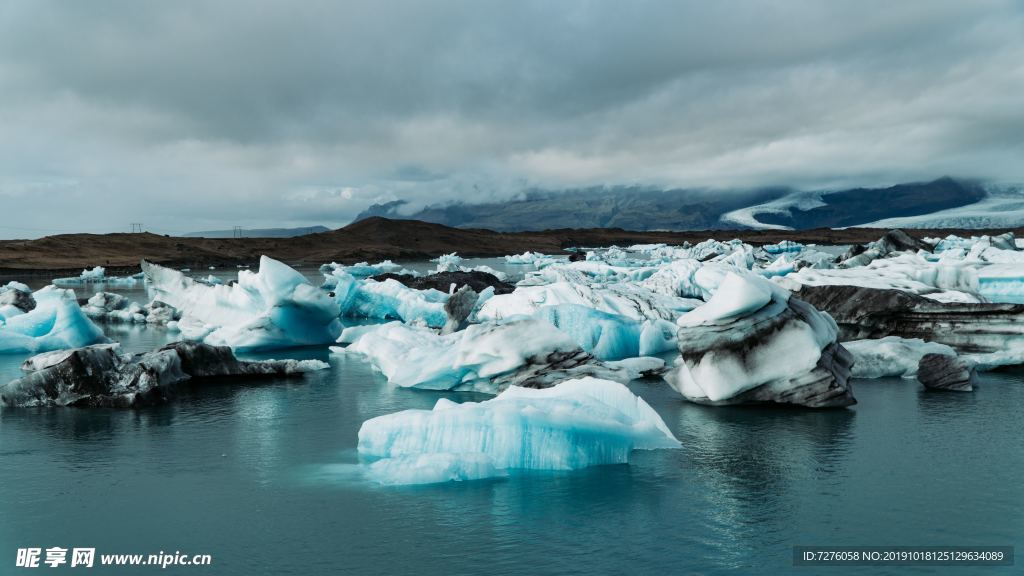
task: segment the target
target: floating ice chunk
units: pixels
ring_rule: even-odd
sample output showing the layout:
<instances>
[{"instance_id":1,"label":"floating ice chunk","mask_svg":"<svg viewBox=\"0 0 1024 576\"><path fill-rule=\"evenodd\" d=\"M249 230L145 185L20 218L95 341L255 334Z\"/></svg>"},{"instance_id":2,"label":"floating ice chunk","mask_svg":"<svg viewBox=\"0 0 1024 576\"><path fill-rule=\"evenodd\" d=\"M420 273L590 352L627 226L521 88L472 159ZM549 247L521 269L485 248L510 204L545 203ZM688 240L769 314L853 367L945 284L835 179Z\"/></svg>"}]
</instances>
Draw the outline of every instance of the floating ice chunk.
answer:
<instances>
[{"instance_id":1,"label":"floating ice chunk","mask_svg":"<svg viewBox=\"0 0 1024 576\"><path fill-rule=\"evenodd\" d=\"M387 484L404 484L480 478L510 470L571 470L597 465L626 463L632 449L679 448L679 442L652 408L619 383L592 378L567 380L555 387L541 390L512 387L492 400L457 404L445 399L439 400L433 410L408 410L365 421L359 432L358 450L361 456L378 460L370 465L370 475Z\"/></svg>"},{"instance_id":2,"label":"floating ice chunk","mask_svg":"<svg viewBox=\"0 0 1024 576\"><path fill-rule=\"evenodd\" d=\"M51 353L31 358L22 365L25 376L0 387L0 404L17 407L55 406L102 407L130 408L160 404L173 397L178 386L189 379L197 383L211 379L244 376L249 380L262 377L287 377L327 368L328 364L315 360L291 360L239 361L229 348L190 342L176 342L153 351L133 356L120 354L117 345L101 345L78 348L61 353Z\"/></svg>"},{"instance_id":3,"label":"floating ice chunk","mask_svg":"<svg viewBox=\"0 0 1024 576\"><path fill-rule=\"evenodd\" d=\"M852 376L857 378L908 377L916 376L921 358L927 354L940 354L956 356L956 351L947 345L916 339L906 339L895 336L880 338L844 342L843 346L853 355L854 361Z\"/></svg>"},{"instance_id":4,"label":"floating ice chunk","mask_svg":"<svg viewBox=\"0 0 1024 576\"><path fill-rule=\"evenodd\" d=\"M795 271L796 267L796 261L786 254L783 254L770 264L760 269L759 272L764 277L784 276Z\"/></svg>"},{"instance_id":5,"label":"floating ice chunk","mask_svg":"<svg viewBox=\"0 0 1024 576\"><path fill-rule=\"evenodd\" d=\"M612 246L602 251L588 251L586 254L586 260L591 261L606 262L613 265L622 266L630 266L635 263L624 250L616 246Z\"/></svg>"},{"instance_id":6,"label":"floating ice chunk","mask_svg":"<svg viewBox=\"0 0 1024 576\"><path fill-rule=\"evenodd\" d=\"M606 362L607 365L613 368L620 368L626 370L630 380L648 377L660 376L664 374L667 370L666 362L660 358L645 356L632 358L615 361Z\"/></svg>"},{"instance_id":7,"label":"floating ice chunk","mask_svg":"<svg viewBox=\"0 0 1024 576\"><path fill-rule=\"evenodd\" d=\"M0 320L0 353L37 353L84 346L108 341L101 330L86 316L77 303L73 290L57 289L51 285L33 294L37 306L30 311Z\"/></svg>"},{"instance_id":8,"label":"floating ice chunk","mask_svg":"<svg viewBox=\"0 0 1024 576\"><path fill-rule=\"evenodd\" d=\"M346 277L338 276L339 281L335 289L335 298L339 305L342 316L384 319L398 319L408 323L419 323L438 328L444 326L449 318L444 306L451 295L435 289L419 290L408 287L394 279L386 279L380 282L373 280L359 280L350 276Z\"/></svg>"},{"instance_id":9,"label":"floating ice chunk","mask_svg":"<svg viewBox=\"0 0 1024 576\"><path fill-rule=\"evenodd\" d=\"M538 252L527 251L522 254L504 256L506 263L511 264L531 265L556 260L552 257Z\"/></svg>"},{"instance_id":10,"label":"floating ice chunk","mask_svg":"<svg viewBox=\"0 0 1024 576\"><path fill-rule=\"evenodd\" d=\"M204 283L211 285L221 285L225 283L218 277L214 275L210 274L200 280Z\"/></svg>"},{"instance_id":11,"label":"floating ice chunk","mask_svg":"<svg viewBox=\"0 0 1024 576\"><path fill-rule=\"evenodd\" d=\"M349 266L342 265L334 262L321 265L319 269L325 278L321 287L330 290L335 288L339 282L347 276L363 278L391 272L398 270L401 266L388 259L376 264L370 264L367 262L362 262Z\"/></svg>"},{"instance_id":12,"label":"floating ice chunk","mask_svg":"<svg viewBox=\"0 0 1024 576\"><path fill-rule=\"evenodd\" d=\"M431 262L438 263L435 269L435 273L457 271L463 259L454 252L449 254L445 254L431 260Z\"/></svg>"},{"instance_id":13,"label":"floating ice chunk","mask_svg":"<svg viewBox=\"0 0 1024 576\"><path fill-rule=\"evenodd\" d=\"M165 303L155 300L143 306L136 302L130 302L125 296L114 293L104 292L96 292L82 309L93 320L103 322L166 325L179 319L180 315L175 308Z\"/></svg>"},{"instance_id":14,"label":"floating ice chunk","mask_svg":"<svg viewBox=\"0 0 1024 576\"><path fill-rule=\"evenodd\" d=\"M631 245L625 249L632 252L637 252L647 254L663 249L667 247L667 245L663 243L659 243L657 244L637 244Z\"/></svg>"},{"instance_id":15,"label":"floating ice chunk","mask_svg":"<svg viewBox=\"0 0 1024 576\"><path fill-rule=\"evenodd\" d=\"M344 351L363 355L396 386L441 390L465 390L495 393L511 385L542 387L573 377L590 376L627 380L625 373L607 368L581 349L570 336L541 319L522 317L499 323L474 324L461 331L443 336L428 328L395 323L380 325L371 330L362 329L353 342Z\"/></svg>"},{"instance_id":16,"label":"floating ice chunk","mask_svg":"<svg viewBox=\"0 0 1024 576\"><path fill-rule=\"evenodd\" d=\"M333 342L341 332L338 303L310 283L299 273L281 262L262 256L258 273L242 270L235 285L209 286L198 282L177 271L143 261L143 269L157 299L176 308L183 316L177 325L185 338L215 345L225 345L240 349L267 349Z\"/></svg>"},{"instance_id":17,"label":"floating ice chunk","mask_svg":"<svg viewBox=\"0 0 1024 576\"><path fill-rule=\"evenodd\" d=\"M77 277L56 278L52 280L54 286L84 286L90 284L101 283L109 285L126 286L135 286L139 280L133 276L121 277L107 277L105 268L101 266L97 266L91 269L86 269Z\"/></svg>"},{"instance_id":18,"label":"floating ice chunk","mask_svg":"<svg viewBox=\"0 0 1024 576\"><path fill-rule=\"evenodd\" d=\"M770 244L762 246L762 249L769 254L796 253L800 252L804 249L804 245L790 240L783 240L776 244Z\"/></svg>"},{"instance_id":19,"label":"floating ice chunk","mask_svg":"<svg viewBox=\"0 0 1024 576\"><path fill-rule=\"evenodd\" d=\"M584 306L573 304L540 307L536 316L546 320L567 334L586 351L603 360L613 360L658 354L675 349L676 344L674 324L665 320L643 321L620 315L603 312Z\"/></svg>"}]
</instances>

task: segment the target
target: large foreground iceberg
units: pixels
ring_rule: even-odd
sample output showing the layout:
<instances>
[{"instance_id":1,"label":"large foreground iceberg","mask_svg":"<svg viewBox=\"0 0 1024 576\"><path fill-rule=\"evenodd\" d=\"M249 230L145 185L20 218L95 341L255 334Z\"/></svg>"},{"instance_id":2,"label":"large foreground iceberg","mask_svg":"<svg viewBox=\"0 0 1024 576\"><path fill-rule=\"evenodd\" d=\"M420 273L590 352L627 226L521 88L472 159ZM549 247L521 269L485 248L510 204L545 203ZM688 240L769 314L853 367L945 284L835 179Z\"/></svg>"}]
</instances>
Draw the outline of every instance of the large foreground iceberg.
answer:
<instances>
[{"instance_id":1,"label":"large foreground iceberg","mask_svg":"<svg viewBox=\"0 0 1024 576\"><path fill-rule=\"evenodd\" d=\"M469 402L458 404L441 398L432 410L408 410L365 421L359 432L358 450L361 456L377 460L370 465L370 476L384 484L415 484L474 479L502 475L511 469L544 470L571 470L595 465L626 463L632 449L678 448L679 443L656 412L645 402L619 383L592 378L567 380L554 387L542 390L512 387L493 399L478 403Z\"/></svg>"},{"instance_id":2,"label":"large foreground iceberg","mask_svg":"<svg viewBox=\"0 0 1024 576\"><path fill-rule=\"evenodd\" d=\"M18 296L21 308L11 303L0 317L0 353L36 353L78 347L108 341L101 329L94 324L79 307L73 290L49 286L33 293L30 300L24 292ZM34 302L34 307L27 311L22 310L28 306L29 301Z\"/></svg>"},{"instance_id":3,"label":"large foreground iceberg","mask_svg":"<svg viewBox=\"0 0 1024 576\"><path fill-rule=\"evenodd\" d=\"M223 285L211 286L193 280L181 272L143 261L142 267L157 300L173 306L182 316L178 326L185 338L215 345L226 345L238 349L266 349L332 343L341 332L338 302L308 282L305 277L285 264L263 256L257 274L247 270L239 271L238 282L228 286Z\"/></svg>"},{"instance_id":4,"label":"large foreground iceberg","mask_svg":"<svg viewBox=\"0 0 1024 576\"><path fill-rule=\"evenodd\" d=\"M670 384L688 400L706 404L729 404L753 402L773 402L815 407L842 407L855 403L848 381L852 362L850 354L837 342L838 328L832 318L790 295L787 291L759 277L729 272L723 277L708 303L679 318L678 344L680 355L674 368L666 377Z\"/></svg>"},{"instance_id":5,"label":"large foreground iceberg","mask_svg":"<svg viewBox=\"0 0 1024 576\"><path fill-rule=\"evenodd\" d=\"M347 348L333 349L340 352L363 355L396 386L438 390L463 390L496 393L512 385L538 388L550 386L562 380L576 377L591 376L628 381L628 370L607 368L585 351L568 335L540 318L520 317L499 323L474 324L459 332L442 335L428 328L395 323L350 329L358 334ZM348 331L341 338L347 339Z\"/></svg>"}]
</instances>

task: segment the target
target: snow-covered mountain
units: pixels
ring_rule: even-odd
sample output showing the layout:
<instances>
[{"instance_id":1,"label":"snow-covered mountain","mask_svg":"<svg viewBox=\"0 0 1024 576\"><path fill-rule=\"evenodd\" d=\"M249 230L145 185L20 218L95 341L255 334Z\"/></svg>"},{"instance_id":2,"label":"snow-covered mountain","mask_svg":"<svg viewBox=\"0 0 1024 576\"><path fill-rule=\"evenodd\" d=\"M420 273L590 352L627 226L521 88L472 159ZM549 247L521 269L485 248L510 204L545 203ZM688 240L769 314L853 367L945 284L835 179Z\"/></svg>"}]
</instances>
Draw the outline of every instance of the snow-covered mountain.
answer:
<instances>
[{"instance_id":1,"label":"snow-covered mountain","mask_svg":"<svg viewBox=\"0 0 1024 576\"><path fill-rule=\"evenodd\" d=\"M984 184L944 177L929 182L909 183L880 188L796 191L790 189L772 188L739 192L652 189L635 187L601 187L578 190L534 192L513 200L480 204L459 203L429 206L416 211L406 202L399 200L370 207L356 219L373 216L414 219L461 228L485 228L500 231L520 231L571 228L621 228L631 230L693 230L746 228L761 229L801 229L863 226L974 227L1012 227L1024 224L1024 192L1003 190L993 193Z\"/></svg>"},{"instance_id":2,"label":"snow-covered mountain","mask_svg":"<svg viewBox=\"0 0 1024 576\"><path fill-rule=\"evenodd\" d=\"M885 188L861 188L838 191L807 191L795 192L767 202L730 211L722 215L722 221L737 226L764 229L805 229L823 227L873 226L880 221L926 219L935 214L966 209L986 200L989 196L985 188L977 183L945 177L926 183L901 184Z\"/></svg>"}]
</instances>

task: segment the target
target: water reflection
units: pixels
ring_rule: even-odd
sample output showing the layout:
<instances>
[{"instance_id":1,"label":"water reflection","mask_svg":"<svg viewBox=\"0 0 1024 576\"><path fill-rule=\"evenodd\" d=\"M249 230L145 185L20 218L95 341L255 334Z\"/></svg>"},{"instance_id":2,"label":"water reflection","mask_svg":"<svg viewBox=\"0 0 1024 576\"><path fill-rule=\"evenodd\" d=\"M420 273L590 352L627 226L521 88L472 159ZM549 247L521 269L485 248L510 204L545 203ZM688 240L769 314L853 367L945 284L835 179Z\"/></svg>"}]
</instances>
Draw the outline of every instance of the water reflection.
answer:
<instances>
[{"instance_id":1,"label":"water reflection","mask_svg":"<svg viewBox=\"0 0 1024 576\"><path fill-rule=\"evenodd\" d=\"M750 546L770 546L792 541L792 529L771 519L798 517L808 488L825 495L838 493L845 478L843 469L852 446L852 432L857 413L852 410L811 411L768 407L712 407L684 404L679 407L674 423L684 447L678 463L690 476L698 476L704 489L702 497L707 503L707 532L702 543L723 564L740 568L751 558Z\"/></svg>"}]
</instances>

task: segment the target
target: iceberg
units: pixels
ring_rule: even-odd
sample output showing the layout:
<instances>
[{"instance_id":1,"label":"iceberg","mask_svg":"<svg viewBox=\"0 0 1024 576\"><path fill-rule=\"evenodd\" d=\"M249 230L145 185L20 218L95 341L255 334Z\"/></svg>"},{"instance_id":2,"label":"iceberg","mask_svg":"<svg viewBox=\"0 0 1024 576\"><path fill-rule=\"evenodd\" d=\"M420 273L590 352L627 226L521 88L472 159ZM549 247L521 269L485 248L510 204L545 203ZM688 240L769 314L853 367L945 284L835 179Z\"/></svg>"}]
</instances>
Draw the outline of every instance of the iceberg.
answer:
<instances>
[{"instance_id":1,"label":"iceberg","mask_svg":"<svg viewBox=\"0 0 1024 576\"><path fill-rule=\"evenodd\" d=\"M543 318L567 334L586 351L603 360L617 360L642 356L651 356L676 349L675 323L664 320L640 320L620 315L604 312L576 304L561 304L541 307L535 315L539 318Z\"/></svg>"},{"instance_id":2,"label":"iceberg","mask_svg":"<svg viewBox=\"0 0 1024 576\"><path fill-rule=\"evenodd\" d=\"M504 257L507 264L520 265L533 265L536 269L559 262L560 260L554 257L537 252L526 251L522 254L514 255L508 255Z\"/></svg>"},{"instance_id":3,"label":"iceberg","mask_svg":"<svg viewBox=\"0 0 1024 576\"><path fill-rule=\"evenodd\" d=\"M786 253L800 253L805 247L803 244L789 240L783 240L778 243L763 245L761 248L769 254L776 255Z\"/></svg>"},{"instance_id":4,"label":"iceberg","mask_svg":"<svg viewBox=\"0 0 1024 576\"><path fill-rule=\"evenodd\" d=\"M239 361L229 347L216 347L194 342L176 342L150 352L134 356L119 354L119 344L103 344L38 355L27 360L22 367L27 375L0 387L0 404L13 407L61 406L131 408L155 405L169 401L183 383L199 383L242 376L249 378L292 377L329 367L326 363L314 360L285 360Z\"/></svg>"},{"instance_id":5,"label":"iceberg","mask_svg":"<svg viewBox=\"0 0 1024 576\"><path fill-rule=\"evenodd\" d=\"M378 417L364 422L359 432L358 449L360 456L373 461L368 468L370 476L383 484L414 484L476 479L506 474L510 470L570 470L598 465L627 463L631 451L639 449L677 449L680 444L656 412L645 402L619 383L593 378L567 380L554 387L542 390L512 387L491 400L458 404L441 398L432 410L408 410Z\"/></svg>"},{"instance_id":6,"label":"iceberg","mask_svg":"<svg viewBox=\"0 0 1024 576\"><path fill-rule=\"evenodd\" d=\"M365 278L382 274L393 273L402 267L388 259L379 263L370 265L367 261L348 266L334 262L321 265L319 269L325 278L321 287L328 290L334 290L340 281L344 280L348 277Z\"/></svg>"},{"instance_id":7,"label":"iceberg","mask_svg":"<svg viewBox=\"0 0 1024 576\"><path fill-rule=\"evenodd\" d=\"M415 323L437 328L443 327L448 321L448 315L445 307L450 294L434 289L418 290L407 286L394 278L386 278L380 281L370 279L360 280L350 276L344 277L338 276L339 281L335 289L335 298L342 316L381 319L397 319L407 323Z\"/></svg>"},{"instance_id":8,"label":"iceberg","mask_svg":"<svg viewBox=\"0 0 1024 576\"><path fill-rule=\"evenodd\" d=\"M454 252L449 254L444 254L430 261L437 263L434 273L448 272L453 272L459 270L459 266L463 260L463 259Z\"/></svg>"},{"instance_id":9,"label":"iceberg","mask_svg":"<svg viewBox=\"0 0 1024 576\"><path fill-rule=\"evenodd\" d=\"M958 353L951 347L943 344L916 339L905 339L894 335L878 339L868 339L844 342L843 346L852 354L854 361L852 378L915 377L922 358L929 354L938 354L956 357Z\"/></svg>"},{"instance_id":10,"label":"iceberg","mask_svg":"<svg viewBox=\"0 0 1024 576\"><path fill-rule=\"evenodd\" d=\"M888 336L897 336L907 339L920 339L950 346L979 370L1024 363L1024 305L1001 303L958 303L940 302L903 291L875 289L856 286L803 286L795 295L817 308L826 312L837 322L843 340L878 339Z\"/></svg>"},{"instance_id":11,"label":"iceberg","mask_svg":"<svg viewBox=\"0 0 1024 576\"><path fill-rule=\"evenodd\" d=\"M681 314L694 308L697 303L692 300L655 292L639 284L626 282L602 283L589 283L578 275L574 281L562 280L547 284L528 286L519 285L511 294L495 295L482 304L476 318L483 320L499 320L521 315L535 315L541 307L563 304L572 304L591 308L599 311L640 320L673 320Z\"/></svg>"},{"instance_id":12,"label":"iceberg","mask_svg":"<svg viewBox=\"0 0 1024 576\"><path fill-rule=\"evenodd\" d=\"M643 356L641 357L631 358L615 361L611 361L605 362L605 365L615 369L622 369L626 371L629 380L659 377L663 376L668 370L666 363L663 359L655 357Z\"/></svg>"},{"instance_id":13,"label":"iceberg","mask_svg":"<svg viewBox=\"0 0 1024 576\"><path fill-rule=\"evenodd\" d=\"M603 365L585 351L568 335L540 318L521 317L498 323L472 324L462 331L441 335L429 328L395 322L377 326L372 329L361 327L354 333L346 333L345 338L353 341L347 348L332 348L334 352L362 355L394 385L421 389L474 391L494 394L512 385L538 388L547 387L565 379L588 376L627 381L629 377L625 370L616 370Z\"/></svg>"},{"instance_id":14,"label":"iceberg","mask_svg":"<svg viewBox=\"0 0 1024 576\"><path fill-rule=\"evenodd\" d=\"M32 294L32 298L35 302L35 307L28 311L17 310L21 313L5 312L0 321L0 353L35 353L79 347L108 341L101 329L92 322L79 306L73 290L48 286Z\"/></svg>"},{"instance_id":15,"label":"iceberg","mask_svg":"<svg viewBox=\"0 0 1024 576\"><path fill-rule=\"evenodd\" d=\"M830 317L796 298L791 298L789 292L751 273L727 272L706 304L679 318L678 347L681 355L666 378L672 387L690 401L706 404L730 404L754 402L772 402L814 407L843 407L855 403L848 381L852 362L850 354L837 342L838 328Z\"/></svg>"},{"instance_id":16,"label":"iceberg","mask_svg":"<svg viewBox=\"0 0 1024 576\"><path fill-rule=\"evenodd\" d=\"M182 313L178 326L186 339L250 350L333 343L341 333L340 310L337 302L306 280L304 276L281 262L262 255L258 272L240 270L237 282L229 286L224 285L210 286L191 279L181 272L143 261L142 266L156 299L173 307Z\"/></svg>"},{"instance_id":17,"label":"iceberg","mask_svg":"<svg viewBox=\"0 0 1024 576\"><path fill-rule=\"evenodd\" d=\"M90 284L101 283L109 285L123 286L128 287L135 286L138 282L138 278L134 276L120 277L107 277L105 268L101 266L97 266L91 269L86 269L77 277L71 277L57 278L52 280L53 285L60 286L85 286Z\"/></svg>"},{"instance_id":18,"label":"iceberg","mask_svg":"<svg viewBox=\"0 0 1024 576\"><path fill-rule=\"evenodd\" d=\"M143 306L136 302L129 302L125 296L108 292L96 292L82 309L85 314L96 321L114 323L126 323L164 325L176 326L176 321L180 319L180 315L176 309L158 300L154 300Z\"/></svg>"}]
</instances>

